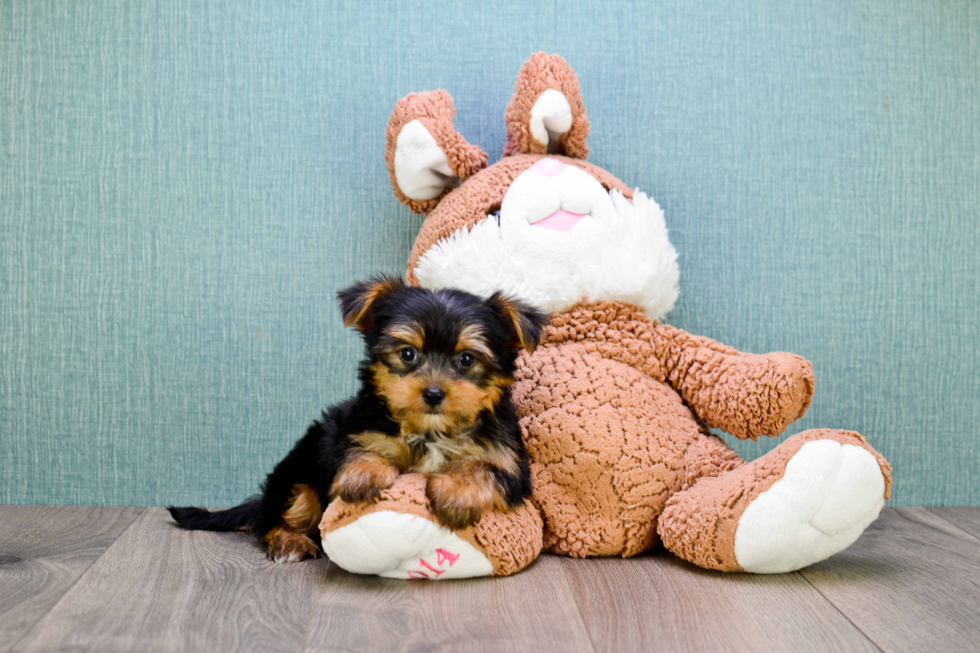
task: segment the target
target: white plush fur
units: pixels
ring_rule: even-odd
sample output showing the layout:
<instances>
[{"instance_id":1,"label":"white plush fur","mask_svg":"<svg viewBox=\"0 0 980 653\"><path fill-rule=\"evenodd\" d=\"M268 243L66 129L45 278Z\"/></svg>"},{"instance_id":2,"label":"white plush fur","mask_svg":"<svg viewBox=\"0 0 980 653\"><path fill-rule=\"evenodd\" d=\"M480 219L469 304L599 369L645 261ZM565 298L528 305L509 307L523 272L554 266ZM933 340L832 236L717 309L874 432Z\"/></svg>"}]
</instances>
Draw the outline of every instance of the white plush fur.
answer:
<instances>
[{"instance_id":1,"label":"white plush fur","mask_svg":"<svg viewBox=\"0 0 980 653\"><path fill-rule=\"evenodd\" d=\"M806 443L788 462L783 476L751 503L741 516L736 532L734 548L737 561L744 570L755 573L781 573L796 570L827 558L851 545L877 517L884 504L884 478L876 458L860 446L841 444L833 440L818 440Z\"/></svg>"},{"instance_id":2,"label":"white plush fur","mask_svg":"<svg viewBox=\"0 0 980 653\"><path fill-rule=\"evenodd\" d=\"M436 198L454 179L446 155L422 123L416 119L403 126L396 141L394 160L395 175L399 189L408 197L415 200L426 200Z\"/></svg>"},{"instance_id":3,"label":"white plush fur","mask_svg":"<svg viewBox=\"0 0 980 653\"><path fill-rule=\"evenodd\" d=\"M546 89L536 100L532 108L529 125L532 136L539 142L549 147L549 152L553 152L561 136L571 128L573 120L569 103L565 96L560 92L554 89Z\"/></svg>"},{"instance_id":4,"label":"white plush fur","mask_svg":"<svg viewBox=\"0 0 980 653\"><path fill-rule=\"evenodd\" d=\"M469 230L462 229L436 244L421 259L414 270L423 288L456 287L485 297L497 289L526 301L545 312L560 312L582 301L618 300L638 305L649 318L662 318L673 306L678 296L679 271L676 252L670 243L661 207L643 193L636 190L632 204L619 191L606 192L591 175L574 166L555 178L525 172L514 181L503 202L500 217L489 216ZM531 225L558 209L587 214L571 231L554 231Z\"/></svg>"},{"instance_id":5,"label":"white plush fur","mask_svg":"<svg viewBox=\"0 0 980 653\"><path fill-rule=\"evenodd\" d=\"M367 514L347 525L325 534L322 539L322 546L331 562L352 573L376 575L389 578L442 580L492 575L493 564L477 549L448 529L416 515L385 510Z\"/></svg>"}]
</instances>

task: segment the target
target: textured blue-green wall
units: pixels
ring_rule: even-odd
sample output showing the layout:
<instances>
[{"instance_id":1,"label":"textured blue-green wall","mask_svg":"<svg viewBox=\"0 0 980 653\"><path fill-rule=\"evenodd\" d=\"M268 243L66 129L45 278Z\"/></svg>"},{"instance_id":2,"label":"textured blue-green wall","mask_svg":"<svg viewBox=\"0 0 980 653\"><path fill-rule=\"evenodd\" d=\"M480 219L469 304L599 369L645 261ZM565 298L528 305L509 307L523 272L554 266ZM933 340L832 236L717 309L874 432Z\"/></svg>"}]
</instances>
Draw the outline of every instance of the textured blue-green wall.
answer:
<instances>
[{"instance_id":1,"label":"textured blue-green wall","mask_svg":"<svg viewBox=\"0 0 980 653\"><path fill-rule=\"evenodd\" d=\"M578 71L592 124L591 159L660 201L681 257L682 297L669 321L748 351L793 350L813 360L818 382L814 405L791 432L817 426L846 427L864 432L896 467L895 504L979 504L978 313L980 262L980 6L970 0L773 2L544 3L243 2L239 0L74 2L0 2L0 502L228 504L245 496L323 406L352 392L358 341L343 329L331 296L343 284L375 271L400 272L421 221L393 199L383 161L384 129L392 104L408 91L445 87L456 97L458 130L498 158L504 139L503 111L521 62L536 49L562 53ZM753 458L777 442L737 443L739 452Z\"/></svg>"}]
</instances>

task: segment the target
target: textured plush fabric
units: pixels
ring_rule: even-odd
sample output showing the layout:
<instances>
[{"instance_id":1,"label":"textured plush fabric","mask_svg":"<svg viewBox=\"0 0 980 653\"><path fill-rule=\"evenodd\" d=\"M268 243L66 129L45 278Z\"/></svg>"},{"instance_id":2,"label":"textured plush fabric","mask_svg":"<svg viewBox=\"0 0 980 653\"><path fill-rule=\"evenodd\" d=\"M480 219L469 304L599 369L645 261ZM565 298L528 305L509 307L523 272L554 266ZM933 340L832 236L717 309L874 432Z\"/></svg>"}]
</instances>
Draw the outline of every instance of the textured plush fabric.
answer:
<instances>
[{"instance_id":1,"label":"textured plush fabric","mask_svg":"<svg viewBox=\"0 0 980 653\"><path fill-rule=\"evenodd\" d=\"M499 208L507 189L513 180L537 161L549 155L537 154L508 156L491 167L476 174L465 184L449 192L433 209L430 205L428 218L423 224L409 256L406 276L410 283L417 284L418 280L414 271L420 257L436 243L462 228L469 228ZM586 161L582 161L563 156L551 155L553 159L582 168L598 179L607 189L619 189L625 197L632 198L634 192L606 171Z\"/></svg>"},{"instance_id":2,"label":"textured plush fabric","mask_svg":"<svg viewBox=\"0 0 980 653\"><path fill-rule=\"evenodd\" d=\"M419 120L429 133L433 135L438 146L447 156L449 168L455 177L464 179L486 166L488 155L477 146L469 144L454 128L453 121L455 110L451 96L443 90L429 92L413 93L399 100L392 112L386 132L387 144L385 158L394 192L399 200L415 212L429 212L439 201L439 197L428 200L413 200L403 194L398 186L395 169L395 144L404 126L414 120Z\"/></svg>"},{"instance_id":3,"label":"textured plush fabric","mask_svg":"<svg viewBox=\"0 0 980 653\"><path fill-rule=\"evenodd\" d=\"M924 3L865 0L813 2L572 2L529 5L517 0L488 3L355 1L284 3L234 0L45 2L0 2L0 502L230 505L248 495L324 406L354 392L359 341L343 329L331 295L345 284L379 271L401 273L422 220L393 198L384 159L386 123L397 100L412 91L445 88L455 97L456 130L497 160L507 138L504 117L521 63L537 50L560 53L577 72L590 123L589 160L649 194L662 206L681 269L681 295L668 323L746 351L792 350L812 362L817 383L812 407L790 432L826 425L860 431L897 469L892 505L980 504L980 328L980 220L980 79L980 12L972 0ZM741 456L754 460L781 440L728 441Z\"/></svg>"},{"instance_id":4,"label":"textured plush fabric","mask_svg":"<svg viewBox=\"0 0 980 653\"><path fill-rule=\"evenodd\" d=\"M539 141L531 135L530 124L535 100L548 89L558 90L569 104L573 124L560 137L557 151L570 157L584 159L589 152L585 142L589 132L589 124L580 89L579 80L570 66L560 55L537 52L525 63L518 74L514 94L509 102L504 115L507 126L507 139L503 151L504 157L518 153L533 154L546 154L549 144Z\"/></svg>"},{"instance_id":5,"label":"textured plush fabric","mask_svg":"<svg viewBox=\"0 0 980 653\"><path fill-rule=\"evenodd\" d=\"M720 490L701 507L695 498L681 505L668 532L674 552L696 563L729 571L776 573L797 570L847 548L878 517L891 487L888 464L857 433L848 436L858 444L843 444L829 437L798 446L799 435L747 467L708 428L722 428L738 438L777 437L810 406L814 389L813 366L800 356L779 352L757 356L649 319L649 307L664 306L655 316L668 312L677 297L677 268L667 268L669 283L648 285L647 278L663 268L643 266L650 260L676 262L659 208L638 191L631 201L603 186L613 176L597 167L604 182L566 161L540 159L518 175L508 174L515 162L507 157L471 178L431 209L414 247L420 265L409 269L409 280L434 288L455 287L486 294L481 283L510 257L516 260L511 273L498 277L499 288L552 315L540 347L521 353L512 395L530 458L534 503L542 511L545 550L571 556L636 555L657 545L657 527L667 501L679 491L697 498L706 486ZM538 142L560 144L575 128L571 107L581 98L564 99L561 89L573 74L561 57L537 53L522 65L512 106L522 102L531 111L507 111L510 146L525 147L528 133ZM621 210L649 203L660 229L641 238L648 246L631 259L636 232L616 230ZM394 152L396 163L403 149L414 152L413 142L425 143L426 159L448 174L445 156L434 137L420 129L411 142L398 137ZM537 232L539 223L562 213L577 216L570 233ZM682 524L718 513L710 529L695 530L691 547ZM432 235L454 222L462 224L450 237L433 243ZM419 186L413 179L398 173L396 192ZM636 260L624 276L608 275L621 260ZM486 199L491 193L503 197L496 219ZM499 514L504 533L512 516ZM357 522L359 529L369 528L370 515ZM584 148L584 122L576 138ZM454 247L463 247L459 256L446 256ZM415 551L403 559L414 565ZM635 295L638 286L653 292ZM489 217L472 225L481 212ZM388 542L387 532L373 537ZM397 105L391 122L400 119Z\"/></svg>"},{"instance_id":6,"label":"textured plush fabric","mask_svg":"<svg viewBox=\"0 0 980 653\"><path fill-rule=\"evenodd\" d=\"M704 475L714 475L737 467L738 457L705 431L704 422L739 433L746 424L749 432L778 434L809 405L813 386L809 363L791 355L748 356L709 340L648 321L634 306L610 302L583 306L553 316L542 345L532 355L522 354L513 393L532 464L535 500L543 512L546 528L544 543L547 551L580 557L592 555L635 555L655 545L657 521L669 497Z\"/></svg>"},{"instance_id":7,"label":"textured plush fabric","mask_svg":"<svg viewBox=\"0 0 980 653\"><path fill-rule=\"evenodd\" d=\"M782 447L750 463L741 466L733 473L704 479L692 488L676 494L671 498L658 523L658 532L669 550L691 562L703 567L725 571L741 571L734 552L736 530L740 518L747 506L783 475L787 462L804 444L818 440L829 440L861 447L872 453L878 461L885 479L885 499L891 495L891 468L882 456L869 447L865 439L858 433L825 429L812 429L788 438Z\"/></svg>"},{"instance_id":8,"label":"textured plush fabric","mask_svg":"<svg viewBox=\"0 0 980 653\"><path fill-rule=\"evenodd\" d=\"M497 512L487 512L473 525L454 533L471 544L491 561L494 576L509 575L521 570L536 559L542 548L542 523L537 509L527 502L504 516ZM321 520L320 531L324 536L335 530L348 525L367 514L384 511L390 511L414 515L435 521L431 514L426 493L426 478L417 474L405 474L398 477L392 487L382 492L378 500L370 504L348 504L339 499L330 503Z\"/></svg>"}]
</instances>

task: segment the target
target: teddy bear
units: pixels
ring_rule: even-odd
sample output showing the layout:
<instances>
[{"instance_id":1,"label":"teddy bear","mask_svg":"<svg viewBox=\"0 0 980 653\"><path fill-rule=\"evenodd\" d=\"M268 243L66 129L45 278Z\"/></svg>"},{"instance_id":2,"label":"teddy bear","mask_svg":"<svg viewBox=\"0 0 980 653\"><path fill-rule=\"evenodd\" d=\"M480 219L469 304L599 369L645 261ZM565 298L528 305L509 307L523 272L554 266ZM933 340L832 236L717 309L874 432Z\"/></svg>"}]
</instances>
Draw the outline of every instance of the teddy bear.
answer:
<instances>
[{"instance_id":1,"label":"teddy bear","mask_svg":"<svg viewBox=\"0 0 980 653\"><path fill-rule=\"evenodd\" d=\"M395 197L425 219L408 259L407 282L429 288L454 287L484 296L501 289L551 315L543 342L533 354L521 353L512 393L531 462L534 501L513 512L491 512L463 531L451 532L430 515L423 478L405 474L372 505L330 504L321 523L322 546L332 560L349 571L401 578L449 578L516 573L544 552L574 557L636 555L661 545L678 557L703 568L732 572L777 573L797 570L846 549L876 519L891 491L891 466L858 432L818 428L798 433L755 461L745 463L711 428L739 438L777 437L809 408L815 386L811 363L791 353L749 354L660 322L678 299L679 270L662 211L654 200L586 160L589 125L577 77L563 57L537 52L522 66L505 117L507 132L502 158L489 167L487 154L455 131L453 98L444 90L409 94L395 105L387 129L386 162Z\"/></svg>"}]
</instances>

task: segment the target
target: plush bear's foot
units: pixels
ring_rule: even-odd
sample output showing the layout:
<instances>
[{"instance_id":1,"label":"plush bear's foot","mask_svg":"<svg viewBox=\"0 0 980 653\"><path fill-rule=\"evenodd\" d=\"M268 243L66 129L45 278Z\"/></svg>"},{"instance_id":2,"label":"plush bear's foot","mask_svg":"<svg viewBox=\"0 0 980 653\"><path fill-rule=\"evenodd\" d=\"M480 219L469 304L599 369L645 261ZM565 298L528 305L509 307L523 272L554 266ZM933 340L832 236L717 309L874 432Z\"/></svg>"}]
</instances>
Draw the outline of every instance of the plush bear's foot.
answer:
<instances>
[{"instance_id":1,"label":"plush bear's foot","mask_svg":"<svg viewBox=\"0 0 980 653\"><path fill-rule=\"evenodd\" d=\"M735 537L734 550L739 565L747 571L758 573L779 573L799 569L824 559L850 546L877 517L884 505L885 480L876 457L863 447L832 440L816 440L804 444L787 463L783 477L751 502L741 516Z\"/></svg>"},{"instance_id":2,"label":"plush bear's foot","mask_svg":"<svg viewBox=\"0 0 980 653\"><path fill-rule=\"evenodd\" d=\"M323 548L332 562L352 573L377 575L390 578L443 580L453 578L513 574L530 564L540 552L542 543L542 523L537 510L529 502L510 512L489 511L473 525L454 531L440 525L432 514L426 492L426 476L407 474L398 477L392 487L382 491L378 500L370 504L349 504L337 498L327 507L320 525Z\"/></svg>"},{"instance_id":3,"label":"plush bear's foot","mask_svg":"<svg viewBox=\"0 0 980 653\"><path fill-rule=\"evenodd\" d=\"M330 560L346 570L357 574L371 574L391 578L443 579L487 576L493 574L493 565L481 551L451 531L424 517L390 510L385 510L364 515L355 521L325 535L323 540L324 548Z\"/></svg>"},{"instance_id":4,"label":"plush bear's foot","mask_svg":"<svg viewBox=\"0 0 980 653\"><path fill-rule=\"evenodd\" d=\"M687 560L708 568L759 573L781 573L799 569L829 557L852 544L877 516L890 492L890 466L856 433L825 430L813 430L795 435L764 457L716 478L706 478L671 499L660 520L659 529L667 548Z\"/></svg>"}]
</instances>

